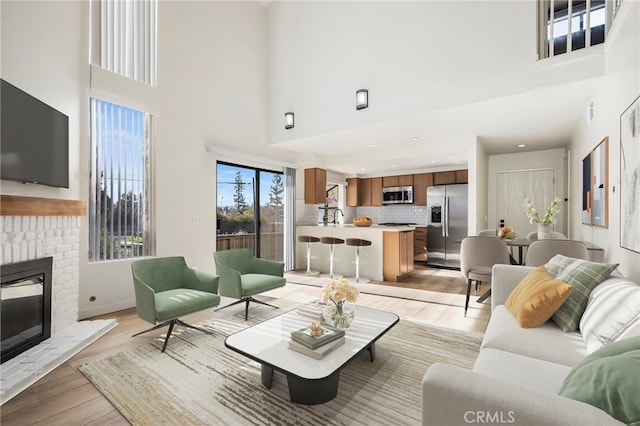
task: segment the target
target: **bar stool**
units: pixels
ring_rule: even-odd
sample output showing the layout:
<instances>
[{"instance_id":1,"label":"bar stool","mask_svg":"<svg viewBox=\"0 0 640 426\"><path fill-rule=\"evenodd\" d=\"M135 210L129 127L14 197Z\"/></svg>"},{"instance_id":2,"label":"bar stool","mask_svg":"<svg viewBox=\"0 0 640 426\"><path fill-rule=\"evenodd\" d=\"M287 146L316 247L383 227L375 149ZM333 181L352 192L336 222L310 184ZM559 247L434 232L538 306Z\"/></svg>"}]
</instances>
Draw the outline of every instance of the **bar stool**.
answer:
<instances>
[{"instance_id":1,"label":"bar stool","mask_svg":"<svg viewBox=\"0 0 640 426\"><path fill-rule=\"evenodd\" d=\"M320 238L308 235L298 235L298 241L306 244L306 258L307 260L306 275L316 275L320 272L311 270L311 244L320 242Z\"/></svg>"},{"instance_id":2,"label":"bar stool","mask_svg":"<svg viewBox=\"0 0 640 426\"><path fill-rule=\"evenodd\" d=\"M344 240L339 238L333 237L321 237L319 241L323 244L330 244L330 267L329 278L338 278L341 276L335 276L333 272L334 258L334 246L338 244L343 244Z\"/></svg>"},{"instance_id":3,"label":"bar stool","mask_svg":"<svg viewBox=\"0 0 640 426\"><path fill-rule=\"evenodd\" d=\"M371 281L366 278L361 278L359 274L359 268L360 260L359 255L360 247L371 246L371 241L357 238L346 238L346 246L352 246L356 247L356 258L355 262L356 268L356 273L354 281L358 283L365 283Z\"/></svg>"}]
</instances>

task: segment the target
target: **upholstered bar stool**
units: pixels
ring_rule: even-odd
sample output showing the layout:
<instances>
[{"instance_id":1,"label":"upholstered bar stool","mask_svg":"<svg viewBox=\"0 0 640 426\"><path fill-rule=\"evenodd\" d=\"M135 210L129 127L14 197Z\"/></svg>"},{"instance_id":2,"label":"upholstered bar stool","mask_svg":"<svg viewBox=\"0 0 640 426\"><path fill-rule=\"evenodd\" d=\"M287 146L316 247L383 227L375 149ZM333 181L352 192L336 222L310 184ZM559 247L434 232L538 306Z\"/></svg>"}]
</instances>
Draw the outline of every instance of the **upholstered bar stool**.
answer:
<instances>
[{"instance_id":1,"label":"upholstered bar stool","mask_svg":"<svg viewBox=\"0 0 640 426\"><path fill-rule=\"evenodd\" d=\"M302 243L306 243L306 253L307 265L305 275L316 275L320 272L311 270L311 244L320 242L320 238L314 236L306 235L298 235L298 241Z\"/></svg>"},{"instance_id":2,"label":"upholstered bar stool","mask_svg":"<svg viewBox=\"0 0 640 426\"><path fill-rule=\"evenodd\" d=\"M360 259L359 255L360 247L371 246L371 241L357 238L346 238L346 246L354 246L356 249L356 258L355 262L356 268L356 273L354 281L358 283L365 283L370 281L369 279L360 277L359 272Z\"/></svg>"},{"instance_id":3,"label":"upholstered bar stool","mask_svg":"<svg viewBox=\"0 0 640 426\"><path fill-rule=\"evenodd\" d=\"M334 275L334 249L335 245L344 243L344 240L339 238L333 237L321 237L319 241L323 244L330 244L330 267L329 278L338 278L341 276Z\"/></svg>"}]
</instances>

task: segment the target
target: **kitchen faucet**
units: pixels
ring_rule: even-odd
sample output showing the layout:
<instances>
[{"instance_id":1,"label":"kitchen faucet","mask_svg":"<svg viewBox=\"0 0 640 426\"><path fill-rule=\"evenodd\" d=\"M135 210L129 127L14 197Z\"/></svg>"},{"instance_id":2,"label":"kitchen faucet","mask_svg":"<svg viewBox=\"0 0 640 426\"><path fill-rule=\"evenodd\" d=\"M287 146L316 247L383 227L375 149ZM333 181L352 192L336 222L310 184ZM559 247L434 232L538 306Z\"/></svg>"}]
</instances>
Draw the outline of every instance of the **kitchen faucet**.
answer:
<instances>
[{"instance_id":1,"label":"kitchen faucet","mask_svg":"<svg viewBox=\"0 0 640 426\"><path fill-rule=\"evenodd\" d=\"M336 213L339 212L341 213L342 217L344 217L344 214L342 210L338 208L337 207L334 211L333 218L333 222L334 226L335 226L337 222L336 219Z\"/></svg>"}]
</instances>

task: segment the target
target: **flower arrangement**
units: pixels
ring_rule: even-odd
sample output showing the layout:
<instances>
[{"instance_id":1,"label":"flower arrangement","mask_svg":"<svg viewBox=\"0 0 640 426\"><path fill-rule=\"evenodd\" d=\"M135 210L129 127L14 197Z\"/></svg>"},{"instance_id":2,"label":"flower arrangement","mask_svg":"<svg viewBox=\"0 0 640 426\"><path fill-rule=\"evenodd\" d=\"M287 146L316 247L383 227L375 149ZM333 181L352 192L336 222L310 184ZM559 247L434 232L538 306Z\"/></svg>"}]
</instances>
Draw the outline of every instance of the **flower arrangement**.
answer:
<instances>
[{"instance_id":1,"label":"flower arrangement","mask_svg":"<svg viewBox=\"0 0 640 426\"><path fill-rule=\"evenodd\" d=\"M348 329L355 315L352 304L356 302L359 296L359 290L346 279L342 278L329 280L323 287L321 293L320 302L329 305L323 316L325 321L336 327Z\"/></svg>"},{"instance_id":2,"label":"flower arrangement","mask_svg":"<svg viewBox=\"0 0 640 426\"><path fill-rule=\"evenodd\" d=\"M559 197L554 197L554 198L548 207L541 221L539 213L535 208L532 203L529 197L525 193L524 198L524 207L530 223L543 224L551 224L555 223L557 214L559 210L557 206L560 201Z\"/></svg>"}]
</instances>

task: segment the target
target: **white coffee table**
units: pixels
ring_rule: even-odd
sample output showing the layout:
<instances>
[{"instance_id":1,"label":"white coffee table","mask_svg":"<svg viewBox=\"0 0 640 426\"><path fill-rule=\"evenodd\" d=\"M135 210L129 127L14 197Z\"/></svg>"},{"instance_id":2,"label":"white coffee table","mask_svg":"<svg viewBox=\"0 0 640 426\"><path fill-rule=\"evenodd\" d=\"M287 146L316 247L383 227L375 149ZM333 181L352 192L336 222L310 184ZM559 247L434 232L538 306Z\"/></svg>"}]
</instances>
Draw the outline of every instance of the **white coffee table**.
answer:
<instances>
[{"instance_id":1,"label":"white coffee table","mask_svg":"<svg viewBox=\"0 0 640 426\"><path fill-rule=\"evenodd\" d=\"M309 325L312 321L297 314L295 309L231 335L225 339L225 346L260 363L262 384L270 389L274 369L286 374L291 401L308 405L324 403L334 398L337 394L340 372L349 362L367 349L370 353L371 362L375 361L375 342L398 322L399 318L396 314L365 307L357 307L355 320L345 335L345 343L320 360L299 353L288 348L291 332Z\"/></svg>"}]
</instances>

